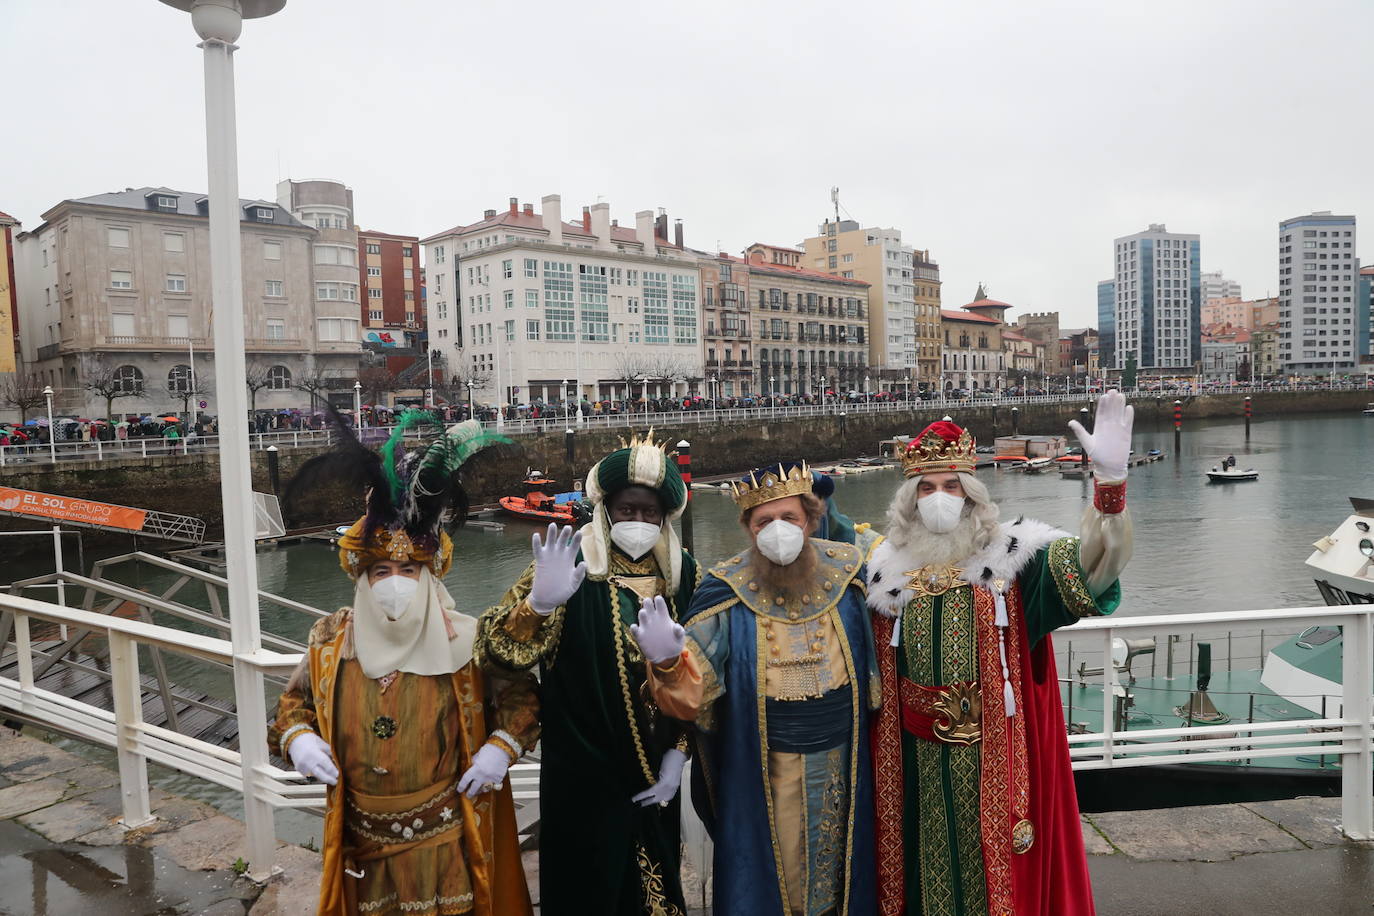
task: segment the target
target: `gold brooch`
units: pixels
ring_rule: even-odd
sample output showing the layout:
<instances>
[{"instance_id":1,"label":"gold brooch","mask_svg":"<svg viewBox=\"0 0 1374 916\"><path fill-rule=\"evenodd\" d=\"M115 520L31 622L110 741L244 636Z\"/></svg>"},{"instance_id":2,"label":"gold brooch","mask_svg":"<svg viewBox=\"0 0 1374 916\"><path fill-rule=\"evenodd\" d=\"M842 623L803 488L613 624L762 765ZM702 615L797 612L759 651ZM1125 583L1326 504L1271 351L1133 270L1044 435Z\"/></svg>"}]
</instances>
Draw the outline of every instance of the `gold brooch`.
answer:
<instances>
[{"instance_id":1,"label":"gold brooch","mask_svg":"<svg viewBox=\"0 0 1374 916\"><path fill-rule=\"evenodd\" d=\"M941 565L929 565L918 569L902 573L910 577L908 587L919 596L939 596L959 584L958 576L965 570L957 567Z\"/></svg>"}]
</instances>

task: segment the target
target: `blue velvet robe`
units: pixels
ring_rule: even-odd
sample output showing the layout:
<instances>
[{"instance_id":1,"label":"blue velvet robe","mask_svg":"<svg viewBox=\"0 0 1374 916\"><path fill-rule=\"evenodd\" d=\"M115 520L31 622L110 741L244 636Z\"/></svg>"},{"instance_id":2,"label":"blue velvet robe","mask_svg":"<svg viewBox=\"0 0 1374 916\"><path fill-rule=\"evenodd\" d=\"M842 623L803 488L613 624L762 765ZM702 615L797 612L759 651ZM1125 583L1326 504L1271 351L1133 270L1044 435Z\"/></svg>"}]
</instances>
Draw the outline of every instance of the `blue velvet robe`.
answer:
<instances>
[{"instance_id":1,"label":"blue velvet robe","mask_svg":"<svg viewBox=\"0 0 1374 916\"><path fill-rule=\"evenodd\" d=\"M766 707L761 682L759 615L769 616L782 623L793 622L787 606L778 606L763 592L751 589L747 557L736 557L705 574L684 620L706 687L703 710L698 722L698 763L694 768L694 802L714 841L714 912L721 916L786 916L788 911L766 774L767 739ZM853 695L848 740L849 811L844 819L845 835L842 916L868 916L876 911L873 808L869 721L879 696L872 632L864 595L863 554L852 545L811 539L820 553L814 601L790 609L811 616L830 608L837 610Z\"/></svg>"}]
</instances>

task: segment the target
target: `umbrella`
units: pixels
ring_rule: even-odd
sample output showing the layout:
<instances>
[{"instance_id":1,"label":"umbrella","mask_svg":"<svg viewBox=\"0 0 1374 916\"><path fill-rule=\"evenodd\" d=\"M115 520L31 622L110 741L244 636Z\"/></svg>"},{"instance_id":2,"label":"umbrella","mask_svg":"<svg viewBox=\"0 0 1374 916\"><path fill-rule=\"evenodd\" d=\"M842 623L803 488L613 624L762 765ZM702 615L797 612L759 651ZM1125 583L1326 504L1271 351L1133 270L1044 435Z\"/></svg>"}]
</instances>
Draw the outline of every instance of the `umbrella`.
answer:
<instances>
[{"instance_id":1,"label":"umbrella","mask_svg":"<svg viewBox=\"0 0 1374 916\"><path fill-rule=\"evenodd\" d=\"M49 426L49 421L45 418L39 418L29 422L35 425L45 426Z\"/></svg>"},{"instance_id":2,"label":"umbrella","mask_svg":"<svg viewBox=\"0 0 1374 916\"><path fill-rule=\"evenodd\" d=\"M150 415L146 415L141 417L139 422L142 423L152 422L154 418Z\"/></svg>"},{"instance_id":3,"label":"umbrella","mask_svg":"<svg viewBox=\"0 0 1374 916\"><path fill-rule=\"evenodd\" d=\"M293 412L286 409L282 409L278 411L278 415L289 415Z\"/></svg>"},{"instance_id":4,"label":"umbrella","mask_svg":"<svg viewBox=\"0 0 1374 916\"><path fill-rule=\"evenodd\" d=\"M180 418L178 417L169 415L164 417L160 418L162 422L169 422L171 423L180 422Z\"/></svg>"},{"instance_id":5,"label":"umbrella","mask_svg":"<svg viewBox=\"0 0 1374 916\"><path fill-rule=\"evenodd\" d=\"M25 421L24 426L34 426L38 425L38 419L30 419Z\"/></svg>"},{"instance_id":6,"label":"umbrella","mask_svg":"<svg viewBox=\"0 0 1374 916\"><path fill-rule=\"evenodd\" d=\"M124 427L126 428L131 424L126 420L122 420L115 425L118 427Z\"/></svg>"}]
</instances>

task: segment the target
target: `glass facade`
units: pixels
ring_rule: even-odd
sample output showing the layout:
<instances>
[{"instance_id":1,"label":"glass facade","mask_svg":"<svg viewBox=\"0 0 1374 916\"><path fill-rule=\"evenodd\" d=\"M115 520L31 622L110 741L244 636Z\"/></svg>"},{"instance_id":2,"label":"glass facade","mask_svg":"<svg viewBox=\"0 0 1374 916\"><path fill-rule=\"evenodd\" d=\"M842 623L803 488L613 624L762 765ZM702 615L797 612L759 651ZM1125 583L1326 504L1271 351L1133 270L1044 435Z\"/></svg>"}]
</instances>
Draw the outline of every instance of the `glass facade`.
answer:
<instances>
[{"instance_id":1,"label":"glass facade","mask_svg":"<svg viewBox=\"0 0 1374 916\"><path fill-rule=\"evenodd\" d=\"M579 288L581 311L581 333L583 342L609 342L609 319L607 289L607 267L583 264L579 266Z\"/></svg>"},{"instance_id":2,"label":"glass facade","mask_svg":"<svg viewBox=\"0 0 1374 916\"><path fill-rule=\"evenodd\" d=\"M669 344L669 298L667 273L655 271L643 271L643 288L644 343Z\"/></svg>"},{"instance_id":3,"label":"glass facade","mask_svg":"<svg viewBox=\"0 0 1374 916\"><path fill-rule=\"evenodd\" d=\"M696 303L696 289L695 278L690 275L674 274L672 278L672 318L674 343L680 345L691 345L697 342Z\"/></svg>"},{"instance_id":4,"label":"glass facade","mask_svg":"<svg viewBox=\"0 0 1374 916\"><path fill-rule=\"evenodd\" d=\"M1104 370L1116 367L1115 353L1116 349L1116 321L1115 284L1113 280L1098 282L1097 293L1097 302L1099 337L1099 366Z\"/></svg>"},{"instance_id":5,"label":"glass facade","mask_svg":"<svg viewBox=\"0 0 1374 916\"><path fill-rule=\"evenodd\" d=\"M1140 357L1139 364L1143 367L1155 366L1155 338L1156 334L1155 313L1155 278L1154 239L1142 239L1139 243L1139 252L1138 263L1140 272L1138 328Z\"/></svg>"},{"instance_id":6,"label":"glass facade","mask_svg":"<svg viewBox=\"0 0 1374 916\"><path fill-rule=\"evenodd\" d=\"M1192 240L1188 242L1189 260L1189 329L1190 355L1189 362L1195 365L1201 360L1201 309L1202 303L1200 261L1200 240Z\"/></svg>"},{"instance_id":7,"label":"glass facade","mask_svg":"<svg viewBox=\"0 0 1374 916\"><path fill-rule=\"evenodd\" d=\"M571 341L575 339L575 308L573 281L573 265L566 262L544 261L545 322L546 340L555 341Z\"/></svg>"}]
</instances>

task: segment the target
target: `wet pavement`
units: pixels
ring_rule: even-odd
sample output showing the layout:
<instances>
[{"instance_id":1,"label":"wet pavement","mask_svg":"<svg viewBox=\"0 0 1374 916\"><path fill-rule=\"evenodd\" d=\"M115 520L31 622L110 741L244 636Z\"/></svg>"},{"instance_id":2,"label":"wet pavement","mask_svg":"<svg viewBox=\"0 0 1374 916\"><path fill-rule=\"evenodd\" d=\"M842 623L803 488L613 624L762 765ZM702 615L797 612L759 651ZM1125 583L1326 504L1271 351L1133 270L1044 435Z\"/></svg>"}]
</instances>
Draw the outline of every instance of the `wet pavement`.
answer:
<instances>
[{"instance_id":1,"label":"wet pavement","mask_svg":"<svg viewBox=\"0 0 1374 916\"><path fill-rule=\"evenodd\" d=\"M67 916L93 906L103 916L300 916L314 912L319 872L319 854L297 846L283 845L277 850L280 870L264 887L236 874L243 838L243 824L206 804L150 789L154 823L128 832L118 823L121 801L114 771L34 738L0 727L0 913L4 916ZM1298 799L1283 801L1086 815L1082 826L1100 916L1218 916L1264 912L1342 916L1374 913L1374 846L1346 842L1339 834L1340 799ZM538 901L536 855L526 852L526 869ZM701 890L692 879L692 898L700 900Z\"/></svg>"}]
</instances>

